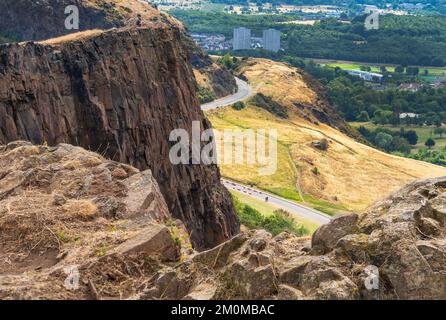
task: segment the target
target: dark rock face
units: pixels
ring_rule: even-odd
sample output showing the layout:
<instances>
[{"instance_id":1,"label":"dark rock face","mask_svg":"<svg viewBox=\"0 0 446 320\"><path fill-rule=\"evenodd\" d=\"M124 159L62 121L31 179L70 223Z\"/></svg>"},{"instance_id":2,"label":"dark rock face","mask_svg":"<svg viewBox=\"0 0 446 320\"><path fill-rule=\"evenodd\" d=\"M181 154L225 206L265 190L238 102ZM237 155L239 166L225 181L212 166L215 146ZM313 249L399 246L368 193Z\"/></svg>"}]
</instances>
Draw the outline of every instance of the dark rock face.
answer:
<instances>
[{"instance_id":1,"label":"dark rock face","mask_svg":"<svg viewBox=\"0 0 446 320\"><path fill-rule=\"evenodd\" d=\"M204 248L216 245L238 232L239 226L229 194L220 183L220 174L217 166L191 165L172 165L168 158L170 147L174 144L168 141L171 130L181 128L191 132L192 121L200 121L202 130L211 127L199 108L193 73L188 61L188 53L180 41L181 31L174 26L165 25L160 27L111 30L94 36L53 46L30 43L0 46L0 144L20 139L53 145L63 142L81 146L103 154L114 160L134 165L141 169L150 168L159 185L173 216L184 221L197 248Z\"/></svg>"},{"instance_id":2,"label":"dark rock face","mask_svg":"<svg viewBox=\"0 0 446 320\"><path fill-rule=\"evenodd\" d=\"M41 40L74 32L65 28L65 7L71 5L76 5L79 9L79 14L81 18L79 26L80 31L99 28L106 29L116 26L122 26L123 22L120 20L120 16L113 11L113 6L105 1L97 1L97 7L89 6L95 2L91 0L42 0L38 1L22 0L2 0L0 18L0 30L3 35L18 40Z\"/></svg>"}]
</instances>

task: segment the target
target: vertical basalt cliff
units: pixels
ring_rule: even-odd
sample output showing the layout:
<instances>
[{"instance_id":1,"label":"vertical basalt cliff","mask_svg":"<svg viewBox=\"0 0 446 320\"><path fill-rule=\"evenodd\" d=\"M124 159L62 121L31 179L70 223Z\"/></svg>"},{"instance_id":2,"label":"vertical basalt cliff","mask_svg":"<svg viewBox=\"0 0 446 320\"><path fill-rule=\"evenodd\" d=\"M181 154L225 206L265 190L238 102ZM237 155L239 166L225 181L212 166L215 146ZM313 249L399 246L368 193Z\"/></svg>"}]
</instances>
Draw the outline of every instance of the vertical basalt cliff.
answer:
<instances>
[{"instance_id":1,"label":"vertical basalt cliff","mask_svg":"<svg viewBox=\"0 0 446 320\"><path fill-rule=\"evenodd\" d=\"M185 128L190 134L193 121L200 121L202 130L211 127L200 110L192 68L189 63L187 50L181 40L182 30L173 24L160 23L149 27L127 27L100 32L75 35L42 43L11 44L0 46L0 143L23 139L36 143L46 143L53 145L63 142L81 146L103 154L114 160L131 164L141 169L151 168L172 215L185 223L196 247L200 249L213 246L236 234L240 228L228 192L220 183L220 174L217 166L193 165L173 165L169 160L169 151L173 143L168 140L172 129Z\"/></svg>"}]
</instances>

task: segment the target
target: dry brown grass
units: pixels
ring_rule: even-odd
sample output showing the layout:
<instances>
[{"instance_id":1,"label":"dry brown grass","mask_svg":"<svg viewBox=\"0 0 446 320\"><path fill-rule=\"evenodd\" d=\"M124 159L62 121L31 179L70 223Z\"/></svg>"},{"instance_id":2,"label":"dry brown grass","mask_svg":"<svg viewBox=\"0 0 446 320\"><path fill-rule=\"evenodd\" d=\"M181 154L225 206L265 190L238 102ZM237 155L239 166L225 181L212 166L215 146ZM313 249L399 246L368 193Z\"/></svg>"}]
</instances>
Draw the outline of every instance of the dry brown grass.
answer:
<instances>
[{"instance_id":1,"label":"dry brown grass","mask_svg":"<svg viewBox=\"0 0 446 320\"><path fill-rule=\"evenodd\" d=\"M90 219L94 217L98 214L98 209L96 205L89 200L72 200L65 205L64 204L63 209L68 216L76 216L85 219Z\"/></svg>"},{"instance_id":2,"label":"dry brown grass","mask_svg":"<svg viewBox=\"0 0 446 320\"><path fill-rule=\"evenodd\" d=\"M84 39L87 39L98 35L104 32L104 31L99 29L95 29L93 30L89 30L70 34L38 42L45 45L56 45L72 41L76 41Z\"/></svg>"}]
</instances>

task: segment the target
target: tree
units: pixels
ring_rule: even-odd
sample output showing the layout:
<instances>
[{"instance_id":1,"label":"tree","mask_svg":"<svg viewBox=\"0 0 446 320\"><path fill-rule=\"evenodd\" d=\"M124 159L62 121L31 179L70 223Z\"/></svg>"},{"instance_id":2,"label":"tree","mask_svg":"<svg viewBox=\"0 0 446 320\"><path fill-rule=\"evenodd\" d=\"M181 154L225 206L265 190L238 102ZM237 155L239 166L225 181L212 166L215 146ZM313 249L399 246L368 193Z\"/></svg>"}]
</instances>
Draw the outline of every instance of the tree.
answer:
<instances>
[{"instance_id":1,"label":"tree","mask_svg":"<svg viewBox=\"0 0 446 320\"><path fill-rule=\"evenodd\" d=\"M231 55L230 52L227 52L221 59L220 61L222 65L223 65L228 69L232 69L232 68L234 64L234 60Z\"/></svg>"},{"instance_id":2,"label":"tree","mask_svg":"<svg viewBox=\"0 0 446 320\"><path fill-rule=\"evenodd\" d=\"M442 135L446 132L446 129L441 127L438 127L434 129L434 132L435 134L440 136L441 139Z\"/></svg>"},{"instance_id":3,"label":"tree","mask_svg":"<svg viewBox=\"0 0 446 320\"><path fill-rule=\"evenodd\" d=\"M434 139L433 139L430 137L426 140L425 145L426 146L430 149L436 144Z\"/></svg>"},{"instance_id":4,"label":"tree","mask_svg":"<svg viewBox=\"0 0 446 320\"><path fill-rule=\"evenodd\" d=\"M391 135L384 132L380 132L376 135L375 140L375 144L380 148L386 150L384 151L389 151L393 140L393 138Z\"/></svg>"},{"instance_id":5,"label":"tree","mask_svg":"<svg viewBox=\"0 0 446 320\"><path fill-rule=\"evenodd\" d=\"M393 138L391 146L391 151L398 151L404 153L410 153L411 148L408 143L406 139L397 136Z\"/></svg>"},{"instance_id":6,"label":"tree","mask_svg":"<svg viewBox=\"0 0 446 320\"><path fill-rule=\"evenodd\" d=\"M366 122L370 121L369 115L366 110L362 111L361 112L357 117L356 120L359 122Z\"/></svg>"},{"instance_id":7,"label":"tree","mask_svg":"<svg viewBox=\"0 0 446 320\"><path fill-rule=\"evenodd\" d=\"M404 138L406 138L406 139L410 145L416 145L418 141L418 136L415 130L409 130L404 133Z\"/></svg>"}]
</instances>

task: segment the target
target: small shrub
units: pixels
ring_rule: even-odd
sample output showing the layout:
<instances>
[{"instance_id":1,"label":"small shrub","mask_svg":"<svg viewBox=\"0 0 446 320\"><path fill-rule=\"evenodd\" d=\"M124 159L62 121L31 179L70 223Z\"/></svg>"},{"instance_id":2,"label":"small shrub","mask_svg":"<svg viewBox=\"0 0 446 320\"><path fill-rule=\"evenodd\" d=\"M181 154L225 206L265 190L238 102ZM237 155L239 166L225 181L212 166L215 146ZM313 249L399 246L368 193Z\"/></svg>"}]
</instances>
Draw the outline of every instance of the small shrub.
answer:
<instances>
[{"instance_id":1,"label":"small shrub","mask_svg":"<svg viewBox=\"0 0 446 320\"><path fill-rule=\"evenodd\" d=\"M201 104L210 102L216 99L215 93L213 92L208 88L201 86L199 86L197 94Z\"/></svg>"},{"instance_id":2,"label":"small shrub","mask_svg":"<svg viewBox=\"0 0 446 320\"><path fill-rule=\"evenodd\" d=\"M129 13L133 12L132 11L132 9L128 7L124 6L123 7L122 6L123 10Z\"/></svg>"},{"instance_id":3,"label":"small shrub","mask_svg":"<svg viewBox=\"0 0 446 320\"><path fill-rule=\"evenodd\" d=\"M264 218L262 225L262 227L271 232L274 236L284 231L289 231L287 232L293 233L300 236L308 234L308 230L303 226L297 226L295 222L287 211L280 209L275 211L274 211L273 215Z\"/></svg>"},{"instance_id":4,"label":"small shrub","mask_svg":"<svg viewBox=\"0 0 446 320\"><path fill-rule=\"evenodd\" d=\"M252 229L261 228L263 221L263 215L258 211L250 206L246 205L244 205L242 209L238 211L240 222L247 227Z\"/></svg>"},{"instance_id":5,"label":"small shrub","mask_svg":"<svg viewBox=\"0 0 446 320\"><path fill-rule=\"evenodd\" d=\"M65 233L64 231L60 231L58 234L58 236L59 240L63 243L65 243L69 241L69 239Z\"/></svg>"},{"instance_id":6,"label":"small shrub","mask_svg":"<svg viewBox=\"0 0 446 320\"><path fill-rule=\"evenodd\" d=\"M319 175L320 173L319 169L316 167L315 167L310 171L315 175Z\"/></svg>"},{"instance_id":7,"label":"small shrub","mask_svg":"<svg viewBox=\"0 0 446 320\"><path fill-rule=\"evenodd\" d=\"M245 108L245 104L243 102L239 101L239 102L234 103L232 106L233 109L237 110L241 110Z\"/></svg>"}]
</instances>

